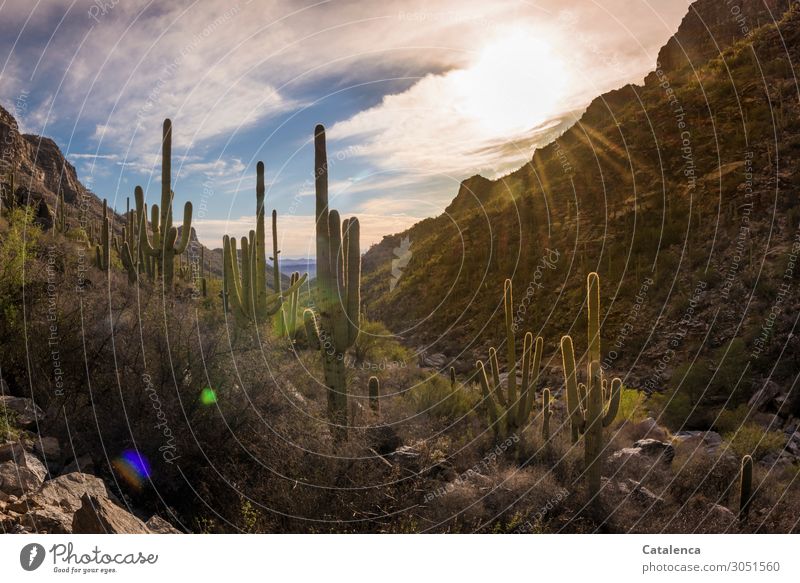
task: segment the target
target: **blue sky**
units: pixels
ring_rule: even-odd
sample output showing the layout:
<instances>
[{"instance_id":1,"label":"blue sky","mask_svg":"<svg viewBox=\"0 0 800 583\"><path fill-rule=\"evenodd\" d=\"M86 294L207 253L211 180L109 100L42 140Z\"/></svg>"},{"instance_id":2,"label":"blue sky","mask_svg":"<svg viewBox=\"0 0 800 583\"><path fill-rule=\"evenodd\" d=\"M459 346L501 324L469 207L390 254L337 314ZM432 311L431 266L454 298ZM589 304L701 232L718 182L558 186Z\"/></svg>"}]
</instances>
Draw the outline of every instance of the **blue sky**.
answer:
<instances>
[{"instance_id":1,"label":"blue sky","mask_svg":"<svg viewBox=\"0 0 800 583\"><path fill-rule=\"evenodd\" d=\"M136 183L143 185L151 203L158 198L160 125L165 116L173 119L173 176L177 202L193 200L198 236L209 247L218 247L223 233L242 235L253 225L255 165L261 159L267 165L268 208L277 208L284 257L306 256L313 245L313 127L321 121L328 129L332 206L362 219L362 249L422 219L440 213L456 193L460 180L477 173L494 178L527 162L536 146L546 143L596 95L629 82L640 82L687 9L687 0L473 1L249 1L0 0L0 103L18 117L24 131L53 137L76 168L82 181L122 210Z\"/></svg>"}]
</instances>

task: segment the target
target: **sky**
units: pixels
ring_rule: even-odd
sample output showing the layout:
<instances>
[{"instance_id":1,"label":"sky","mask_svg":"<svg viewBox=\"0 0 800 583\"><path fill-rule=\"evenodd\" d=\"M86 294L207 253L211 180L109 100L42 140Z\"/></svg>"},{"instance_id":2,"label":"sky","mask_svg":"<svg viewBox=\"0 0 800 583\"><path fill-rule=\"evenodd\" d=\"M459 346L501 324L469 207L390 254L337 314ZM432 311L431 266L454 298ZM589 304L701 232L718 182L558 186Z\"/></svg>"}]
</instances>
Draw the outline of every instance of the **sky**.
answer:
<instances>
[{"instance_id":1,"label":"sky","mask_svg":"<svg viewBox=\"0 0 800 583\"><path fill-rule=\"evenodd\" d=\"M18 119L24 132L53 137L76 168L82 182L121 211L136 185L142 185L151 204L160 198L160 143L163 118L173 119L173 182L177 206L192 199L197 236L208 248L220 247L223 234L242 236L255 224L255 164L262 159L266 166L267 208L277 210L283 257L313 257L313 128L318 122L327 126L331 207L361 219L362 250L426 217L439 215L456 194L460 181L477 173L493 179L525 164L534 152L571 124L595 96L630 82L639 83L654 66L659 49L677 28L689 5L688 0L436 0L223 1L197 0L0 0L0 103Z\"/></svg>"}]
</instances>

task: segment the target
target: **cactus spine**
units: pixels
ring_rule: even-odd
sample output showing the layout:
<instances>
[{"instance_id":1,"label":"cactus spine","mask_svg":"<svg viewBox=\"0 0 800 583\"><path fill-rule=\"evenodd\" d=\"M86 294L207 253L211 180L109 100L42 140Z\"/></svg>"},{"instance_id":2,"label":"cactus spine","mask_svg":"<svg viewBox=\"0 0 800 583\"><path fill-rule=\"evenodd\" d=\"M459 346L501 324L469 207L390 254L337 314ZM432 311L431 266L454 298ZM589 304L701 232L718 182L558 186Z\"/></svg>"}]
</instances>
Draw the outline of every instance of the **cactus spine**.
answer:
<instances>
[{"instance_id":1,"label":"cactus spine","mask_svg":"<svg viewBox=\"0 0 800 583\"><path fill-rule=\"evenodd\" d=\"M544 339L537 337L534 344L533 335L529 332L524 336L522 362L522 376L519 396L516 389L516 373L517 367L514 338L512 284L510 280L506 280L504 286L504 299L508 360L508 372L505 392L500 384L499 367L496 350L491 347L489 351L489 363L491 371L491 379L486 373L483 361L478 361L476 365L484 399L484 403L489 421L498 437L502 438L524 427L530 417L535 398L535 391L538 380Z\"/></svg>"},{"instance_id":2,"label":"cactus spine","mask_svg":"<svg viewBox=\"0 0 800 583\"><path fill-rule=\"evenodd\" d=\"M600 322L599 277L597 273L593 272L587 276L588 312L588 349L587 384L578 389L573 343L570 336L562 337L561 346L567 396L567 410L571 421L573 442L577 441L580 434L584 434L584 457L588 491L591 498L595 499L600 490L601 476L600 460L603 449L603 428L608 426L615 419L619 406L621 387L621 379L615 378L611 383L608 399L604 398L602 371L600 364Z\"/></svg>"},{"instance_id":3,"label":"cactus spine","mask_svg":"<svg viewBox=\"0 0 800 583\"><path fill-rule=\"evenodd\" d=\"M152 242L147 234L146 228L141 228L139 240L143 253L155 260L159 271L162 277L165 289L172 289L174 274L174 257L183 253L188 245L191 231L192 203L187 201L184 208L184 217L181 229L181 237L179 242L177 228L173 226L173 202L174 194L171 188L171 153L172 125L170 120L166 119L163 124L161 198L161 208L153 204L151 222ZM142 216L146 211L143 206L143 197L137 196L137 215Z\"/></svg>"},{"instance_id":4,"label":"cactus spine","mask_svg":"<svg viewBox=\"0 0 800 583\"><path fill-rule=\"evenodd\" d=\"M258 162L257 167L256 201L257 205L257 220L256 229L250 231L249 236L241 238L241 269L240 271L235 238L225 235L223 239L223 301L225 309L232 308L237 321L258 323L277 313L282 305L284 297L293 293L305 282L307 275L299 276L287 290L283 291L279 288L271 294L266 291L266 263L264 209L264 162ZM277 223L273 222L273 240L277 240ZM280 279L279 271L275 276Z\"/></svg>"},{"instance_id":5,"label":"cactus spine","mask_svg":"<svg viewBox=\"0 0 800 583\"><path fill-rule=\"evenodd\" d=\"M374 376L369 378L368 388L369 386L369 402L371 410L376 413L380 413L380 405L379 401L380 393L380 383L378 378Z\"/></svg>"},{"instance_id":6,"label":"cactus spine","mask_svg":"<svg viewBox=\"0 0 800 583\"><path fill-rule=\"evenodd\" d=\"M359 332L361 305L360 287L361 267L360 244L359 240L360 226L357 218L341 221L337 211L328 209L328 168L324 126L318 125L315 130L316 252L318 270L319 316L319 326L315 317L304 316L307 332L317 337L309 341L311 345L319 346L323 362L325 381L328 392L328 413L334 428L334 438L343 440L347 435L348 396L346 382L344 353L354 344Z\"/></svg>"},{"instance_id":7,"label":"cactus spine","mask_svg":"<svg viewBox=\"0 0 800 583\"><path fill-rule=\"evenodd\" d=\"M739 519L744 521L747 517L752 499L752 481L753 463L751 455L746 455L742 458L741 465L740 486L739 515Z\"/></svg>"}]
</instances>

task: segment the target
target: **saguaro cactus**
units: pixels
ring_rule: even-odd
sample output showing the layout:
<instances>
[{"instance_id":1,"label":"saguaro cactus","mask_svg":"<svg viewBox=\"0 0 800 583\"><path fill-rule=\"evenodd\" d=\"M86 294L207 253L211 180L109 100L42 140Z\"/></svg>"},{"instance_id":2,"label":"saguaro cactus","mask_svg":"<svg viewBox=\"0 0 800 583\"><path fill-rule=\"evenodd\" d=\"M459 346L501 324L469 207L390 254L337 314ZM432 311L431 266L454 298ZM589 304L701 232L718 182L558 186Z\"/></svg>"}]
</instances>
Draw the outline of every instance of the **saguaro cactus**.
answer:
<instances>
[{"instance_id":1,"label":"saguaro cactus","mask_svg":"<svg viewBox=\"0 0 800 583\"><path fill-rule=\"evenodd\" d=\"M108 271L110 264L110 225L107 210L107 200L103 199L103 214L100 243L95 246L95 261L98 268L104 271Z\"/></svg>"},{"instance_id":2,"label":"saguaro cactus","mask_svg":"<svg viewBox=\"0 0 800 583\"><path fill-rule=\"evenodd\" d=\"M264 183L264 163L258 161L256 191L257 213L256 229L250 231L249 236L241 238L241 270L239 269L235 238L224 236L223 241L223 300L226 310L230 307L239 321L260 322L277 313L281 308L284 298L295 293L307 278L307 273L294 279L288 290L282 291L280 287L280 275L277 262L273 266L278 284L273 293L268 293L266 286L266 263L264 209L265 188ZM276 215L273 211L273 240L277 246L277 226Z\"/></svg>"},{"instance_id":3,"label":"saguaro cactus","mask_svg":"<svg viewBox=\"0 0 800 583\"><path fill-rule=\"evenodd\" d=\"M615 378L611 383L608 398L604 397L602 372L600 364L600 323L599 276L593 272L587 278L588 310L588 346L587 383L584 390L578 388L573 344L570 336L562 336L561 347L567 396L567 409L571 424L573 442L577 442L579 435L584 433L584 449L585 469L589 494L594 499L599 492L601 480L600 461L603 448L603 429L613 421L618 412L621 389L621 379Z\"/></svg>"},{"instance_id":4,"label":"saguaro cactus","mask_svg":"<svg viewBox=\"0 0 800 583\"><path fill-rule=\"evenodd\" d=\"M380 405L379 401L380 395L380 382L378 378L374 376L369 378L368 386L369 390L369 401L370 407L374 412L379 413L380 409Z\"/></svg>"},{"instance_id":5,"label":"saguaro cactus","mask_svg":"<svg viewBox=\"0 0 800 583\"><path fill-rule=\"evenodd\" d=\"M745 520L749 512L750 505L752 501L752 483L753 463L751 455L746 455L742 458L741 465L740 483L739 516L739 520Z\"/></svg>"},{"instance_id":6,"label":"saguaro cactus","mask_svg":"<svg viewBox=\"0 0 800 583\"><path fill-rule=\"evenodd\" d=\"M529 332L525 334L523 345L521 386L518 397L516 389L516 375L517 365L514 340L512 285L510 280L506 280L504 287L504 298L508 361L508 372L505 392L499 380L499 366L495 348L489 348L489 362L491 370L491 379L487 376L484 364L481 360L476 363L478 378L481 384L488 420L497 435L502 438L523 427L530 417L535 397L535 391L538 380L544 339L537 337L534 344L533 335Z\"/></svg>"},{"instance_id":7,"label":"saguaro cactus","mask_svg":"<svg viewBox=\"0 0 800 583\"><path fill-rule=\"evenodd\" d=\"M54 222L54 227L56 231L62 234L66 234L69 230L69 226L66 220L66 209L63 191L60 190L57 201L56 214Z\"/></svg>"},{"instance_id":8,"label":"saguaro cactus","mask_svg":"<svg viewBox=\"0 0 800 583\"><path fill-rule=\"evenodd\" d=\"M334 434L337 439L347 438L347 425L348 399L344 354L354 343L359 333L361 305L360 287L361 267L360 242L360 226L357 217L341 221L337 211L328 209L328 169L324 126L318 125L315 129L316 244L319 320L318 326L315 318L304 315L307 332L317 336L316 340L310 340L310 344L320 346L326 386L328 390L328 414L335 427Z\"/></svg>"},{"instance_id":9,"label":"saguaro cactus","mask_svg":"<svg viewBox=\"0 0 800 583\"><path fill-rule=\"evenodd\" d=\"M146 228L140 228L139 242L143 253L155 259L164 284L165 289L172 289L174 274L174 257L183 253L188 245L191 231L192 203L187 201L184 207L184 217L181 229L180 242L178 238L177 228L173 226L173 202L174 194L171 187L171 153L172 125L170 120L166 119L163 124L161 198L161 208L153 204L151 222L152 242L148 236ZM142 217L145 213L143 196L139 196L137 190L137 216Z\"/></svg>"}]
</instances>

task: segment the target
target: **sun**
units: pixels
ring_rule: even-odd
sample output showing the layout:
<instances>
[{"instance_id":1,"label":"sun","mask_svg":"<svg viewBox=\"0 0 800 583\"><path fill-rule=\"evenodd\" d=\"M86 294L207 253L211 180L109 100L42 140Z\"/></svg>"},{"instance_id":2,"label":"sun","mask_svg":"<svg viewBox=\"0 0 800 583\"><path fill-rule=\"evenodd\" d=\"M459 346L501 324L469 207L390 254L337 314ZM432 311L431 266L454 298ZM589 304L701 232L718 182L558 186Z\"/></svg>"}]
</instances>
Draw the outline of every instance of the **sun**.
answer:
<instances>
[{"instance_id":1,"label":"sun","mask_svg":"<svg viewBox=\"0 0 800 583\"><path fill-rule=\"evenodd\" d=\"M488 133L500 136L508 136L526 132L556 114L568 88L568 74L565 64L554 52L550 44L530 31L514 30L487 44L470 67L460 71L461 98L456 106L462 115L479 123Z\"/></svg>"}]
</instances>

